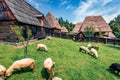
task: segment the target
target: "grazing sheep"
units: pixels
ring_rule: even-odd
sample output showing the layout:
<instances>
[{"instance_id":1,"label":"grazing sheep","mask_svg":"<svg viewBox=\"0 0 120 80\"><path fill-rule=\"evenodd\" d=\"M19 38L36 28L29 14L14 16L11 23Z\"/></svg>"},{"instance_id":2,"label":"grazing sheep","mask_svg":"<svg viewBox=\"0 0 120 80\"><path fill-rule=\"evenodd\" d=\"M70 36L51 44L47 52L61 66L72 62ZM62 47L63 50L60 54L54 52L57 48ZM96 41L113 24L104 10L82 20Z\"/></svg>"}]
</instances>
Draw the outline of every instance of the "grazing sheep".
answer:
<instances>
[{"instance_id":1,"label":"grazing sheep","mask_svg":"<svg viewBox=\"0 0 120 80\"><path fill-rule=\"evenodd\" d=\"M93 46L91 47L97 50L99 50L99 46L95 45L96 46Z\"/></svg>"},{"instance_id":2,"label":"grazing sheep","mask_svg":"<svg viewBox=\"0 0 120 80\"><path fill-rule=\"evenodd\" d=\"M88 44L87 47L89 49L93 48L97 50L99 50L99 46L95 45L93 46L90 44Z\"/></svg>"},{"instance_id":3,"label":"grazing sheep","mask_svg":"<svg viewBox=\"0 0 120 80\"><path fill-rule=\"evenodd\" d=\"M120 64L118 63L112 63L109 67L110 70L114 72L115 72L116 70L118 75L120 71Z\"/></svg>"},{"instance_id":4,"label":"grazing sheep","mask_svg":"<svg viewBox=\"0 0 120 80\"><path fill-rule=\"evenodd\" d=\"M21 70L25 68L29 68L33 70L34 70L35 66L35 60L31 58L27 58L19 60L18 60L13 63L7 70L6 72L6 76L10 76L11 75L13 71L17 70Z\"/></svg>"},{"instance_id":5,"label":"grazing sheep","mask_svg":"<svg viewBox=\"0 0 120 80\"><path fill-rule=\"evenodd\" d=\"M92 45L90 44L88 44L87 47L89 49L91 49Z\"/></svg>"},{"instance_id":6,"label":"grazing sheep","mask_svg":"<svg viewBox=\"0 0 120 80\"><path fill-rule=\"evenodd\" d=\"M53 62L51 58L47 58L44 62L44 69L46 69L48 74L51 75L51 73L54 77L54 68L55 62Z\"/></svg>"},{"instance_id":7,"label":"grazing sheep","mask_svg":"<svg viewBox=\"0 0 120 80\"><path fill-rule=\"evenodd\" d=\"M5 75L6 69L4 66L0 65L0 77L4 80L5 79Z\"/></svg>"},{"instance_id":8,"label":"grazing sheep","mask_svg":"<svg viewBox=\"0 0 120 80\"><path fill-rule=\"evenodd\" d=\"M98 58L98 54L96 50L93 48L91 48L90 52L97 58Z\"/></svg>"},{"instance_id":9,"label":"grazing sheep","mask_svg":"<svg viewBox=\"0 0 120 80\"><path fill-rule=\"evenodd\" d=\"M52 80L63 80L61 78L57 77L53 77Z\"/></svg>"},{"instance_id":10,"label":"grazing sheep","mask_svg":"<svg viewBox=\"0 0 120 80\"><path fill-rule=\"evenodd\" d=\"M89 53L90 52L88 48L83 46L80 46L79 52L80 51L86 51L84 52Z\"/></svg>"},{"instance_id":11,"label":"grazing sheep","mask_svg":"<svg viewBox=\"0 0 120 80\"><path fill-rule=\"evenodd\" d=\"M53 38L50 36L45 37L48 39L46 40L51 40Z\"/></svg>"},{"instance_id":12,"label":"grazing sheep","mask_svg":"<svg viewBox=\"0 0 120 80\"><path fill-rule=\"evenodd\" d=\"M43 50L48 51L48 49L45 44L38 44L37 46L37 50L41 49L45 49Z\"/></svg>"}]
</instances>

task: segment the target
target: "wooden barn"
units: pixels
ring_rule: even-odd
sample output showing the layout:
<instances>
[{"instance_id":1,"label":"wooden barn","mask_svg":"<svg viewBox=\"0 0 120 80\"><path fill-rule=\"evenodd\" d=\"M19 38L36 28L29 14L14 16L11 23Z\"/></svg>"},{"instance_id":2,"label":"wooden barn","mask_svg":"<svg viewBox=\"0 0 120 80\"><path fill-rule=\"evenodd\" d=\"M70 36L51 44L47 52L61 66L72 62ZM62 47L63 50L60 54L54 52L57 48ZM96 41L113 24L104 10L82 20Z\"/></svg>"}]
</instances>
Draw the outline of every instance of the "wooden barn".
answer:
<instances>
[{"instance_id":1,"label":"wooden barn","mask_svg":"<svg viewBox=\"0 0 120 80\"><path fill-rule=\"evenodd\" d=\"M46 16L46 20L47 20L52 29L52 31L51 35L57 36L60 37L61 33L61 29L62 29L60 25L56 19L53 15L53 13L52 15L49 11Z\"/></svg>"},{"instance_id":2,"label":"wooden barn","mask_svg":"<svg viewBox=\"0 0 120 80\"><path fill-rule=\"evenodd\" d=\"M11 26L15 26L15 25L24 27L25 26L29 27L31 31L34 38L42 38L46 36L46 34L49 34L50 30L49 22L48 24L47 21L42 13L40 12L25 1L23 0L0 0L0 40L7 41L15 41L16 39L15 35L14 34L11 29Z\"/></svg>"},{"instance_id":3,"label":"wooden barn","mask_svg":"<svg viewBox=\"0 0 120 80\"><path fill-rule=\"evenodd\" d=\"M67 37L68 29L67 31L66 27L63 26L61 30L61 37L66 38Z\"/></svg>"},{"instance_id":4,"label":"wooden barn","mask_svg":"<svg viewBox=\"0 0 120 80\"><path fill-rule=\"evenodd\" d=\"M78 34L79 32L80 27L81 28L82 23L76 23L75 26L72 31L73 34Z\"/></svg>"},{"instance_id":5,"label":"wooden barn","mask_svg":"<svg viewBox=\"0 0 120 80\"><path fill-rule=\"evenodd\" d=\"M76 35L82 36L82 33L84 37L85 28L89 26L93 27L94 29L94 37L100 37L100 31L103 37L112 38L116 38L114 34L112 33L112 29L110 27L105 21L102 17L103 16L87 16L83 22L84 23L77 23L74 29L73 28L73 33L79 33Z\"/></svg>"}]
</instances>

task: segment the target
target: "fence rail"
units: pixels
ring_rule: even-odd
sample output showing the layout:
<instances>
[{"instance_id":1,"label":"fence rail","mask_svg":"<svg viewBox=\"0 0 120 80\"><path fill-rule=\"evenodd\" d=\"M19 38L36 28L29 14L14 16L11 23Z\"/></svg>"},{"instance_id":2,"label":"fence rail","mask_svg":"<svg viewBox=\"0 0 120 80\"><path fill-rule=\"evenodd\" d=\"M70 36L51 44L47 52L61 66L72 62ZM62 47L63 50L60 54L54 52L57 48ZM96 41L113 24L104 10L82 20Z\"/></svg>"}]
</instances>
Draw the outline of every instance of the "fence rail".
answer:
<instances>
[{"instance_id":1,"label":"fence rail","mask_svg":"<svg viewBox=\"0 0 120 80\"><path fill-rule=\"evenodd\" d=\"M120 39L117 39L105 38L91 37L87 38L89 37L86 37L82 39L77 40L81 42L89 42L87 41L96 42L107 44L118 45L120 45ZM59 37L67 39L73 39L74 35L72 34L68 34L64 36L56 36L54 37Z\"/></svg>"}]
</instances>

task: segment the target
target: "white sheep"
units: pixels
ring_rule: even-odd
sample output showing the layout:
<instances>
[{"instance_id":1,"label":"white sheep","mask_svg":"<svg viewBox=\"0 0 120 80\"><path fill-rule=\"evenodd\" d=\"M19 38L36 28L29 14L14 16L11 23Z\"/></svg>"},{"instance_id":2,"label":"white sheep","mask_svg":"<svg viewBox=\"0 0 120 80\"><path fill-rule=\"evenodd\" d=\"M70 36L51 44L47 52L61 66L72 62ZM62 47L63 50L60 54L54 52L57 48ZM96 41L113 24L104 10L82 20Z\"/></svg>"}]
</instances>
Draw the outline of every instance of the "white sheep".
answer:
<instances>
[{"instance_id":1,"label":"white sheep","mask_svg":"<svg viewBox=\"0 0 120 80\"><path fill-rule=\"evenodd\" d=\"M53 38L51 36L47 36L46 38L47 40L51 40Z\"/></svg>"},{"instance_id":2,"label":"white sheep","mask_svg":"<svg viewBox=\"0 0 120 80\"><path fill-rule=\"evenodd\" d=\"M6 69L4 66L0 65L0 77L3 79L5 79L5 75Z\"/></svg>"},{"instance_id":3,"label":"white sheep","mask_svg":"<svg viewBox=\"0 0 120 80\"><path fill-rule=\"evenodd\" d=\"M55 62L53 62L51 58L47 58L44 62L44 67L47 71L47 73L51 75L51 74L54 75L54 68Z\"/></svg>"},{"instance_id":4,"label":"white sheep","mask_svg":"<svg viewBox=\"0 0 120 80\"><path fill-rule=\"evenodd\" d=\"M89 53L90 52L88 48L83 46L82 47L81 45L79 50L82 51L86 51L84 52Z\"/></svg>"},{"instance_id":5,"label":"white sheep","mask_svg":"<svg viewBox=\"0 0 120 80\"><path fill-rule=\"evenodd\" d=\"M35 60L31 58L27 58L19 60L18 60L13 63L7 70L6 72L6 76L10 76L11 75L13 71L18 70L24 69L25 68L29 68L33 70L34 70L35 66Z\"/></svg>"},{"instance_id":6,"label":"white sheep","mask_svg":"<svg viewBox=\"0 0 120 80\"><path fill-rule=\"evenodd\" d=\"M97 58L98 58L98 54L96 50L93 48L91 48L90 52Z\"/></svg>"},{"instance_id":7,"label":"white sheep","mask_svg":"<svg viewBox=\"0 0 120 80\"><path fill-rule=\"evenodd\" d=\"M57 77L53 77L52 80L63 80L61 78Z\"/></svg>"},{"instance_id":8,"label":"white sheep","mask_svg":"<svg viewBox=\"0 0 120 80\"><path fill-rule=\"evenodd\" d=\"M87 47L89 49L93 46L90 44L88 44Z\"/></svg>"},{"instance_id":9,"label":"white sheep","mask_svg":"<svg viewBox=\"0 0 120 80\"><path fill-rule=\"evenodd\" d=\"M48 49L46 45L44 44L38 44L37 46L37 50L42 49L46 51L48 51Z\"/></svg>"}]
</instances>

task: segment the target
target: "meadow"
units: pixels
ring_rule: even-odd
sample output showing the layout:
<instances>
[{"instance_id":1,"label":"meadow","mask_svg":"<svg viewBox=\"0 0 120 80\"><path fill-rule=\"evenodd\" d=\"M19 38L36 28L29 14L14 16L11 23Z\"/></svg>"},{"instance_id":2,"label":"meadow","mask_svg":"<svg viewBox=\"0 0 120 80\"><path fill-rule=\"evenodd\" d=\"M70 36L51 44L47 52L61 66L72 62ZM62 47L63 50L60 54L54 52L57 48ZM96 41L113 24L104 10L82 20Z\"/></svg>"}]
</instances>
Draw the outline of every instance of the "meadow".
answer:
<instances>
[{"instance_id":1,"label":"meadow","mask_svg":"<svg viewBox=\"0 0 120 80\"><path fill-rule=\"evenodd\" d=\"M75 42L69 39L65 39L57 38L53 37L52 40L45 40L47 39L40 40L28 46L28 52L27 57L29 57L35 59L35 71L33 72L29 71L31 70L18 71L13 73L7 80L46 80L45 76L45 72L43 68L43 63L46 58L50 57L56 63L55 66L55 76L60 77L64 80L120 80L120 76L113 73L108 69L111 64L115 62L116 62L120 63L120 46L116 46L112 45L99 43L87 42ZM11 45L7 45L0 43L0 64L4 65L4 66L8 69L14 61L24 58L24 48L14 47L16 46ZM86 53L82 52L79 51L79 47L82 46L88 46L86 45L90 43L93 45L97 45L99 46L98 55L99 55L98 59L94 58L94 57ZM48 52L42 51L37 51L36 48L38 43L42 43L47 45L46 46L48 47Z\"/></svg>"}]
</instances>

